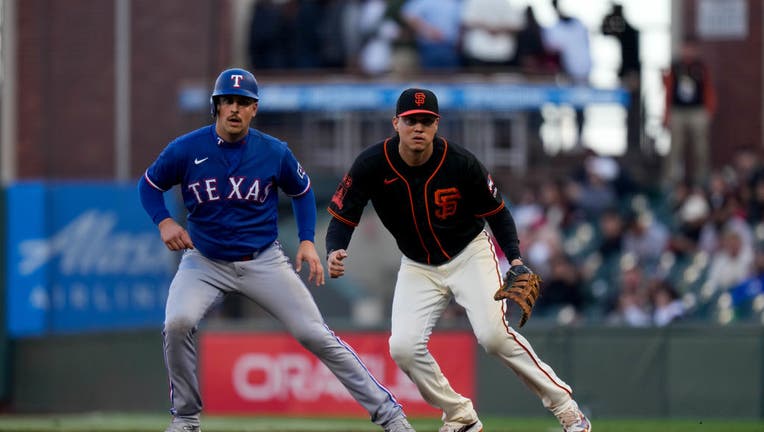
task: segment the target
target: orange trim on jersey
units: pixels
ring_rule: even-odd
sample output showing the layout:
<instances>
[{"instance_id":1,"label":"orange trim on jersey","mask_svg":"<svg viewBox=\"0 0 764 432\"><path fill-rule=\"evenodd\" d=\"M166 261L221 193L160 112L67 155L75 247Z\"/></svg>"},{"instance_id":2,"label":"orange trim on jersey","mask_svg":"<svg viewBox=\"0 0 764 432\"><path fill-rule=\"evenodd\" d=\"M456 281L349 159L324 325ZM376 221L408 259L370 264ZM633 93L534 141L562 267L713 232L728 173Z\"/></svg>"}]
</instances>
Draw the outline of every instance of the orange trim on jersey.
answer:
<instances>
[{"instance_id":1,"label":"orange trim on jersey","mask_svg":"<svg viewBox=\"0 0 764 432\"><path fill-rule=\"evenodd\" d=\"M476 218L482 218L494 215L495 214L502 210L505 206L505 204L503 200L499 207L494 210L491 211L483 214L480 214L476 215Z\"/></svg>"},{"instance_id":2,"label":"orange trim on jersey","mask_svg":"<svg viewBox=\"0 0 764 432\"><path fill-rule=\"evenodd\" d=\"M327 208L328 212L335 218L341 222L342 222L354 228L358 226L358 223L355 223L345 218L344 218L335 212L330 208Z\"/></svg>"},{"instance_id":3,"label":"orange trim on jersey","mask_svg":"<svg viewBox=\"0 0 764 432\"><path fill-rule=\"evenodd\" d=\"M425 206L426 210L427 220L431 232L438 246L445 257L450 260L451 256L445 251L440 242L433 228L429 211L429 203L427 197L427 192L429 184L438 172L442 166L445 160L448 149L448 144L446 139L442 138L444 145L444 151L441 160L431 176L426 182L423 189L424 193ZM434 147L434 141L433 144Z\"/></svg>"},{"instance_id":4,"label":"orange trim on jersey","mask_svg":"<svg viewBox=\"0 0 764 432\"><path fill-rule=\"evenodd\" d=\"M388 163L391 168L396 174L405 183L408 192L411 211L412 217L416 231L422 246L427 255L427 264L430 264L430 253L427 248L418 226L413 200L410 184L406 179L394 166L389 156L388 151L388 144L391 138L387 138L384 143L383 146L385 157Z\"/></svg>"}]
</instances>

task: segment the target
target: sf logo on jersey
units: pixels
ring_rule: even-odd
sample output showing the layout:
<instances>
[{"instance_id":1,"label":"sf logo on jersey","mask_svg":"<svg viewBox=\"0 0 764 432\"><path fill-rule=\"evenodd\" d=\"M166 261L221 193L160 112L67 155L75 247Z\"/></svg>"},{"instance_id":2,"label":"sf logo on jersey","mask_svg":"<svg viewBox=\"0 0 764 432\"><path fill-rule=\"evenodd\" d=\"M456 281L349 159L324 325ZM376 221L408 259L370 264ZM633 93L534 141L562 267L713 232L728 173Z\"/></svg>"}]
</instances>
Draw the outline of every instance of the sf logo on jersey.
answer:
<instances>
[{"instance_id":1,"label":"sf logo on jersey","mask_svg":"<svg viewBox=\"0 0 764 432\"><path fill-rule=\"evenodd\" d=\"M442 220L454 215L456 213L458 200L462 198L458 189L454 187L450 188L435 190L434 199L435 205L439 207L435 211L435 216Z\"/></svg>"}]
</instances>

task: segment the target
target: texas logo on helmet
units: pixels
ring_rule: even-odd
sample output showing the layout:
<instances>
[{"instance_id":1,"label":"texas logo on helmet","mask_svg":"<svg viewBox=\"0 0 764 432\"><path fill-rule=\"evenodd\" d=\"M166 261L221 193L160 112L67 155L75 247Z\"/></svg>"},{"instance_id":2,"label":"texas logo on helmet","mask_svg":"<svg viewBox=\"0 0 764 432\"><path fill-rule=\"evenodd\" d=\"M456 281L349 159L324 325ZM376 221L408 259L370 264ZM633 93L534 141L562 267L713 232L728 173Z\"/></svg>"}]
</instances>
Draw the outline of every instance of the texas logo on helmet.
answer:
<instances>
[{"instance_id":1,"label":"texas logo on helmet","mask_svg":"<svg viewBox=\"0 0 764 432\"><path fill-rule=\"evenodd\" d=\"M243 75L239 74L234 74L229 77L234 81L233 87L238 88L240 87L240 82L244 77Z\"/></svg>"}]
</instances>

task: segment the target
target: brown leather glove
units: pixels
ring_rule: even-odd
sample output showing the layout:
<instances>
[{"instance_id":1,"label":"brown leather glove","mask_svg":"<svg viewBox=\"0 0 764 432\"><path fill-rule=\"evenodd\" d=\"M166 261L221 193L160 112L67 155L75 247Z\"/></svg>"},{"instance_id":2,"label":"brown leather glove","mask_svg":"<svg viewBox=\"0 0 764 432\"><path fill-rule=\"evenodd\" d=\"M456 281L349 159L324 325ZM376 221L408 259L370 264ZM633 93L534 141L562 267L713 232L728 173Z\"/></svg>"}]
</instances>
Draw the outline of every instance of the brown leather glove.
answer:
<instances>
[{"instance_id":1,"label":"brown leather glove","mask_svg":"<svg viewBox=\"0 0 764 432\"><path fill-rule=\"evenodd\" d=\"M541 277L534 273L526 265L514 265L506 273L502 287L495 293L494 298L496 301L507 299L511 300L519 306L522 310L522 315L519 322L518 327L522 327L530 317L536 301L540 294L540 285L542 281Z\"/></svg>"}]
</instances>

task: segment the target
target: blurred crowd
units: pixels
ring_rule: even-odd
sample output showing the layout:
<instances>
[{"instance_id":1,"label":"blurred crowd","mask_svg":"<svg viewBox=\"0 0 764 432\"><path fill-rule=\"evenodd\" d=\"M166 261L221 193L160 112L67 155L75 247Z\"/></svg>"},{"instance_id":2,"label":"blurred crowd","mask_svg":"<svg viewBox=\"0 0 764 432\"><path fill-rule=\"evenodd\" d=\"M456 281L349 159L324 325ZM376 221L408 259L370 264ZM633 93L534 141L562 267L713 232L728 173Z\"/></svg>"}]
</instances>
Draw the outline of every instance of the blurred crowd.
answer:
<instances>
[{"instance_id":1,"label":"blurred crowd","mask_svg":"<svg viewBox=\"0 0 764 432\"><path fill-rule=\"evenodd\" d=\"M534 314L565 324L589 321L631 326L663 326L675 321L710 320L721 323L748 321L764 322L764 164L752 149L738 149L732 164L714 169L709 158L709 127L716 105L712 76L702 60L695 39L687 36L664 76L666 100L663 125L671 134L671 146L658 181L646 185L635 182L621 160L588 152L578 170L562 178L548 178L527 185L522 196L512 201L511 209L516 220L525 261L544 278L544 289ZM514 71L529 76L546 73L565 77L572 84L588 84L592 66L588 28L554 0L548 0L558 18L547 27L539 24L531 7L517 8L507 0L258 0L253 10L248 56L254 70L336 70L375 78L396 73L469 71ZM643 126L640 84L639 32L626 20L621 6L614 3L597 31L616 38L622 50L618 74L622 86L633 95L627 111L628 149L637 151ZM583 112L576 112L580 135ZM688 162L685 152L695 158Z\"/></svg>"},{"instance_id":2,"label":"blurred crowd","mask_svg":"<svg viewBox=\"0 0 764 432\"><path fill-rule=\"evenodd\" d=\"M526 262L544 277L544 288L535 313L566 324L584 320L631 326L662 326L675 321L710 320L723 324L734 322L762 322L764 313L764 165L753 150L737 150L733 163L713 170L702 184L685 181L665 186L647 187L632 180L627 170L617 159L588 153L579 172L558 180L552 179L528 185L523 196L510 206L519 229L522 252Z\"/></svg>"},{"instance_id":3,"label":"blurred crowd","mask_svg":"<svg viewBox=\"0 0 764 432\"><path fill-rule=\"evenodd\" d=\"M278 69L307 71L333 69L375 77L395 72L403 73L417 71L435 72L466 68L483 71L516 69L524 73L566 73L575 82L586 81L591 67L587 29L580 21L559 11L556 0L550 0L560 18L557 23L545 28L539 25L531 7L517 8L508 0L258 0L253 10L249 39L249 60L254 70Z\"/></svg>"}]
</instances>

